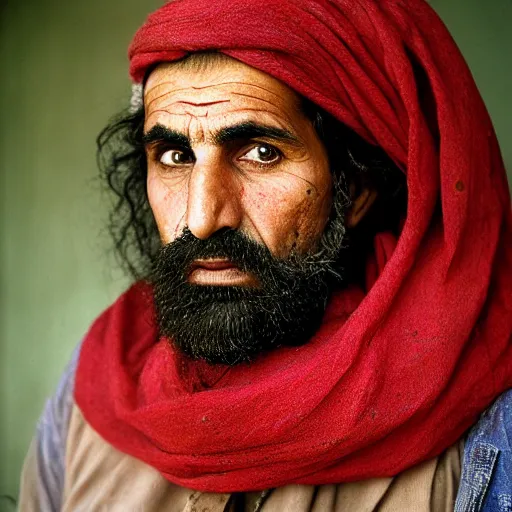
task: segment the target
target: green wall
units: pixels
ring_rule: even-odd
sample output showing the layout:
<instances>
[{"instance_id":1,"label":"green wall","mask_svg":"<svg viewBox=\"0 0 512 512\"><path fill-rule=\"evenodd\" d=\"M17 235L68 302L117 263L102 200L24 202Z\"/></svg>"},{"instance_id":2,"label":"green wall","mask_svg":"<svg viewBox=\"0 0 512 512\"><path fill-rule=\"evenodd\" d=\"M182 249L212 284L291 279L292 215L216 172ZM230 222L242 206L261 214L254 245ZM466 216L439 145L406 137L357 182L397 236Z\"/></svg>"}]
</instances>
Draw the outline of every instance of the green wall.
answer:
<instances>
[{"instance_id":1,"label":"green wall","mask_svg":"<svg viewBox=\"0 0 512 512\"><path fill-rule=\"evenodd\" d=\"M430 4L435 8L450 30L466 58L493 120L501 146L509 178L509 187L512 191L512 40L512 0L430 0Z\"/></svg>"},{"instance_id":2,"label":"green wall","mask_svg":"<svg viewBox=\"0 0 512 512\"><path fill-rule=\"evenodd\" d=\"M46 397L50 395L67 360L95 316L114 299L126 284L108 255L108 237L104 230L108 203L96 178L95 137L112 114L125 106L130 94L126 50L133 33L149 11L158 7L163 1L113 0L66 1L48 0L26 0L3 3L0 37L1 59L0 126L1 214L0 291L0 494L16 495L22 460Z\"/></svg>"},{"instance_id":3,"label":"green wall","mask_svg":"<svg viewBox=\"0 0 512 512\"><path fill-rule=\"evenodd\" d=\"M50 395L72 350L96 315L127 285L116 268L104 229L108 202L96 178L94 139L110 115L123 107L130 96L127 74L126 48L132 34L145 15L162 2L91 0L85 2L44 0L4 1L0 9L0 180L0 234L0 494L16 495L22 460L46 397ZM433 4L444 18L467 56L495 122L508 164L512 168L512 142L510 133L512 113L512 70L510 65L512 4L509 0L494 0L486 5L480 0L434 0Z\"/></svg>"}]
</instances>

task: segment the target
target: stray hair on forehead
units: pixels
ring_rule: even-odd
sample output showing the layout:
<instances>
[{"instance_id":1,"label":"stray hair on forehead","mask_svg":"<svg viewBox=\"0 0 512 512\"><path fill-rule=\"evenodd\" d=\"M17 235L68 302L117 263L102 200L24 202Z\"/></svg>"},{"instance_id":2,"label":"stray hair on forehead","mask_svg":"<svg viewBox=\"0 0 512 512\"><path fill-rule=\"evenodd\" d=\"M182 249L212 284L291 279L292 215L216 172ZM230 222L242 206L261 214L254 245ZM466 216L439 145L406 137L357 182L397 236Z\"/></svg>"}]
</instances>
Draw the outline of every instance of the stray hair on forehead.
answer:
<instances>
[{"instance_id":1,"label":"stray hair on forehead","mask_svg":"<svg viewBox=\"0 0 512 512\"><path fill-rule=\"evenodd\" d=\"M149 77L155 69L162 65L178 71L186 70L191 72L198 73L209 71L217 67L230 62L240 62L235 59L221 52L213 50L207 50L209 51L204 51L189 53L177 60L169 62L164 62L158 63L148 68L143 81L143 85L144 87Z\"/></svg>"},{"instance_id":2,"label":"stray hair on forehead","mask_svg":"<svg viewBox=\"0 0 512 512\"><path fill-rule=\"evenodd\" d=\"M233 58L221 52L210 50L212 51L206 51L190 53L178 60L169 63L173 68L181 70L184 69L196 72L206 71L236 59Z\"/></svg>"},{"instance_id":3,"label":"stray hair on forehead","mask_svg":"<svg viewBox=\"0 0 512 512\"><path fill-rule=\"evenodd\" d=\"M392 231L398 234L401 223L406 214L407 194L405 175L382 149L367 142L343 123L306 98L297 94L303 111L312 124L320 140L325 146L333 179L334 194L331 215L321 242L330 251L334 245L340 249L340 267L356 281L361 279L367 254L372 248L374 234L383 231ZM144 129L145 113L142 98L143 91L140 85L133 88L130 107L113 118L97 137L97 160L101 178L106 184L114 199L109 218L109 230L120 265L135 279L147 278L162 244L149 203L146 190L147 166L144 144ZM369 213L356 228L345 233L344 216L350 205L351 192L356 194L365 187L377 191L378 196ZM197 72L211 69L218 65L235 59L216 51L190 53L183 58L169 64L177 69L185 69ZM349 251L345 250L347 242L351 246ZM146 74L146 80L155 67Z\"/></svg>"},{"instance_id":4,"label":"stray hair on forehead","mask_svg":"<svg viewBox=\"0 0 512 512\"><path fill-rule=\"evenodd\" d=\"M164 63L170 66L177 70L187 70L198 73L206 71L224 63L234 60L236 60L220 52L214 51L205 51L199 52L189 53L182 58L175 61ZM134 113L143 106L144 87L150 75L162 62L149 68L144 79L142 84L136 83L132 84L132 91L130 105L130 112Z\"/></svg>"}]
</instances>

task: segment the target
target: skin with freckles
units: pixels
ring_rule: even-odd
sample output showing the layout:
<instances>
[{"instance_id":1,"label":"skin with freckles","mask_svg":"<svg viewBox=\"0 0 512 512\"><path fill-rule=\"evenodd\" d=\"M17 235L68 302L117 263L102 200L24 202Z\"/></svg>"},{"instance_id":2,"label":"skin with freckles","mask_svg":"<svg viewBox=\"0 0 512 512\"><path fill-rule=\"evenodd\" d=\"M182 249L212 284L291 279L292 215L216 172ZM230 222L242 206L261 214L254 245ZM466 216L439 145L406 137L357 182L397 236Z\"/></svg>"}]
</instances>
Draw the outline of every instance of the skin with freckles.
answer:
<instances>
[{"instance_id":1,"label":"skin with freckles","mask_svg":"<svg viewBox=\"0 0 512 512\"><path fill-rule=\"evenodd\" d=\"M199 69L171 63L160 64L150 75L145 86L144 102L146 115L144 129L148 168L147 183L148 198L163 242L169 243L179 236L186 226L197 238L206 239L224 227L239 230L255 241L266 246L276 256L285 257L292 251L303 253L314 251L329 218L332 196L332 181L326 153L311 123L301 110L298 95L285 85L270 76L232 59L225 58ZM197 268L198 283L242 284L245 278L221 262L210 262L209 266ZM216 273L222 277L211 277Z\"/></svg>"}]
</instances>

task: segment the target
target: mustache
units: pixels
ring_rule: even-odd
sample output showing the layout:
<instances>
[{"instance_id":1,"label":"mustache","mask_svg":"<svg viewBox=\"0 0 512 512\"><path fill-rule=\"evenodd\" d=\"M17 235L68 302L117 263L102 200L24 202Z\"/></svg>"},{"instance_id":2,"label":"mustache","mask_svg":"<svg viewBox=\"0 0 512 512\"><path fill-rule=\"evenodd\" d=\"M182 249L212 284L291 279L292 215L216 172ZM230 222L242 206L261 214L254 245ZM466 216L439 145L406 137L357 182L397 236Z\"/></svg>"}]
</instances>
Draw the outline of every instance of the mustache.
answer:
<instances>
[{"instance_id":1,"label":"mustache","mask_svg":"<svg viewBox=\"0 0 512 512\"><path fill-rule=\"evenodd\" d=\"M185 280L195 260L218 259L226 259L236 266L243 272L252 273L264 285L274 286L277 280L284 279L293 281L299 276L321 274L328 275L333 282L341 282L343 279L338 269L335 268L335 259L324 250L313 254L306 255L291 252L286 258L275 257L266 246L250 238L242 232L228 228L220 230L206 239L198 239L186 226L181 235L161 248L154 262L152 276L158 278L164 275L175 280Z\"/></svg>"},{"instance_id":2,"label":"mustache","mask_svg":"<svg viewBox=\"0 0 512 512\"><path fill-rule=\"evenodd\" d=\"M251 239L240 231L230 229L220 230L209 238L203 240L195 237L187 227L180 236L162 248L157 262L168 264L172 262L175 269L186 273L195 260L220 259L227 259L241 270L247 272L260 273L262 269L274 266L280 266L281 261L273 255L267 247Z\"/></svg>"}]
</instances>

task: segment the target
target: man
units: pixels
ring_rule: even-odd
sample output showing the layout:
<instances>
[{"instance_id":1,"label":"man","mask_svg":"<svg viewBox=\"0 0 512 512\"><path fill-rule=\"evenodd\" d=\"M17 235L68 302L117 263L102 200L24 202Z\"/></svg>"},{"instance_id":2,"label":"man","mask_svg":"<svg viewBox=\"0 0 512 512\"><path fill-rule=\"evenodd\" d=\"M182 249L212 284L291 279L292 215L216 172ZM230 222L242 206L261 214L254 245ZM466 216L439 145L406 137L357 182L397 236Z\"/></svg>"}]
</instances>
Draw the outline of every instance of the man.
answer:
<instances>
[{"instance_id":1,"label":"man","mask_svg":"<svg viewBox=\"0 0 512 512\"><path fill-rule=\"evenodd\" d=\"M41 422L25 466L20 504L22 510L295 510L510 510L512 506L511 395L512 376L511 213L505 174L492 126L467 68L442 23L422 0L289 0L175 0L154 13L136 35L130 49L131 75L136 84L131 111L106 128L99 139L99 158L108 183L119 198L111 223L116 245L132 273L141 279L95 322L79 348Z\"/></svg>"}]
</instances>

